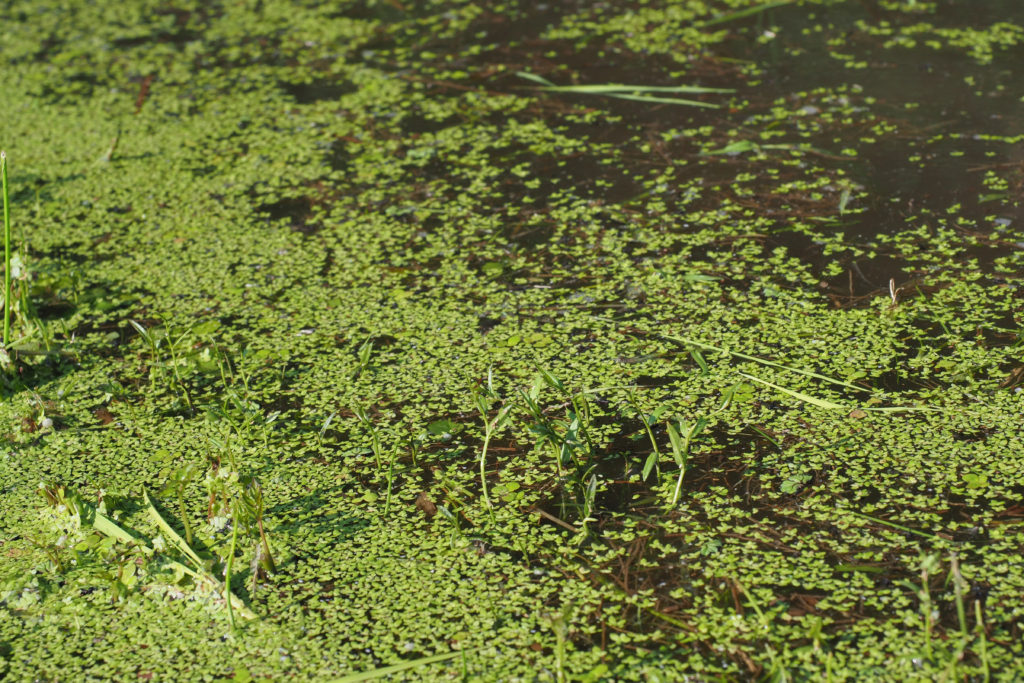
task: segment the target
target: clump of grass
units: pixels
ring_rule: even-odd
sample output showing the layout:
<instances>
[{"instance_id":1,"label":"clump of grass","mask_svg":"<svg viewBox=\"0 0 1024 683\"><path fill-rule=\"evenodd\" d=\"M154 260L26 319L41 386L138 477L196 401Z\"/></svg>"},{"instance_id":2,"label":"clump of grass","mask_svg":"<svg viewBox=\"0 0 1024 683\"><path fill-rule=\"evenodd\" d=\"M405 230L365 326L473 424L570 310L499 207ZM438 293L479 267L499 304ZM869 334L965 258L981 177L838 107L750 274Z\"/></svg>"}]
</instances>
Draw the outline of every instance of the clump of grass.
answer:
<instances>
[{"instance_id":1,"label":"clump of grass","mask_svg":"<svg viewBox=\"0 0 1024 683\"><path fill-rule=\"evenodd\" d=\"M584 530L594 511L598 484L594 454L595 450L590 434L591 412L586 391L574 392L548 370L540 368L537 376L528 392L520 391L520 395L532 420L529 431L535 435L539 446L547 446L556 462L557 475L563 491L572 493ZM540 392L545 386L558 392L564 401L565 419L550 418L540 404ZM566 505L563 498L562 509Z\"/></svg>"}]
</instances>

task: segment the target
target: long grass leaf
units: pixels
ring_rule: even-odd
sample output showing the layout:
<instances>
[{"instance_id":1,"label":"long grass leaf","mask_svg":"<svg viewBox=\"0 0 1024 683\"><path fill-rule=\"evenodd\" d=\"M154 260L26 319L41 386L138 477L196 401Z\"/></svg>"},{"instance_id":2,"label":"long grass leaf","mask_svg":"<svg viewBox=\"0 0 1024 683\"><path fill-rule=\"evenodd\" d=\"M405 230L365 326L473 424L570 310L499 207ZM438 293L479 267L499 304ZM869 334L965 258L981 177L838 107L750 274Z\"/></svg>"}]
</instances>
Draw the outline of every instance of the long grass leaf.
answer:
<instances>
[{"instance_id":1,"label":"long grass leaf","mask_svg":"<svg viewBox=\"0 0 1024 683\"><path fill-rule=\"evenodd\" d=\"M744 377L751 380L765 385L805 402L827 410L848 410L843 406L827 400L818 398L780 386L745 373L740 372L739 374Z\"/></svg>"},{"instance_id":2,"label":"long grass leaf","mask_svg":"<svg viewBox=\"0 0 1024 683\"><path fill-rule=\"evenodd\" d=\"M635 94L651 92L668 93L734 93L736 89L684 85L674 86L653 86L622 84L592 84L558 85L536 74L520 71L515 74L520 77L540 84L543 89L551 91L590 94L626 93Z\"/></svg>"},{"instance_id":3,"label":"long grass leaf","mask_svg":"<svg viewBox=\"0 0 1024 683\"><path fill-rule=\"evenodd\" d=\"M934 406L897 406L893 407L863 407L861 410L885 413L922 412L943 412L942 408Z\"/></svg>"},{"instance_id":4,"label":"long grass leaf","mask_svg":"<svg viewBox=\"0 0 1024 683\"><path fill-rule=\"evenodd\" d=\"M95 530L107 536L114 538L118 541L126 544L134 542L139 543L138 539L118 525L112 520L97 510L94 514L94 519L92 525Z\"/></svg>"},{"instance_id":5,"label":"long grass leaf","mask_svg":"<svg viewBox=\"0 0 1024 683\"><path fill-rule=\"evenodd\" d=\"M448 660L459 656L463 651L450 652L408 661L370 671L347 675L330 681L327 683L355 683L379 678L404 671L424 665Z\"/></svg>"},{"instance_id":6,"label":"long grass leaf","mask_svg":"<svg viewBox=\"0 0 1024 683\"><path fill-rule=\"evenodd\" d=\"M749 355L697 341L690 338L666 335L656 335L662 338L671 341L708 350L726 353L734 357L785 370L817 379L858 391L867 391L867 389L827 376Z\"/></svg>"},{"instance_id":7,"label":"long grass leaf","mask_svg":"<svg viewBox=\"0 0 1024 683\"><path fill-rule=\"evenodd\" d=\"M630 94L655 93L687 93L691 94L708 93L734 93L736 89L727 89L696 86L646 86L615 84L602 84L584 85L550 86L543 88L550 91L569 92L583 94L603 94L626 93Z\"/></svg>"},{"instance_id":8,"label":"long grass leaf","mask_svg":"<svg viewBox=\"0 0 1024 683\"><path fill-rule=\"evenodd\" d=\"M892 522L850 510L850 514L863 519L893 528L903 532L934 540L943 540L941 536L917 530Z\"/></svg>"}]
</instances>

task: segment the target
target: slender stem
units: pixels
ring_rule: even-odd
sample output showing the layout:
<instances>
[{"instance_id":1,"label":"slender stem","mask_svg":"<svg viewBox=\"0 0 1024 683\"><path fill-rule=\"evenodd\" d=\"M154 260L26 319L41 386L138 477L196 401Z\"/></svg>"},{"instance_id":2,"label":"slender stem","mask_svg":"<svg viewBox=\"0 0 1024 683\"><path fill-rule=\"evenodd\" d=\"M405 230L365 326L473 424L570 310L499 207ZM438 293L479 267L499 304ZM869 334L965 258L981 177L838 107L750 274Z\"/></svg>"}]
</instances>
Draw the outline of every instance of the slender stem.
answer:
<instances>
[{"instance_id":1,"label":"slender stem","mask_svg":"<svg viewBox=\"0 0 1024 683\"><path fill-rule=\"evenodd\" d=\"M974 602L976 622L976 628L980 640L979 647L979 656L982 666L983 679L984 683L988 683L990 679L990 673L987 650L987 639L985 627L982 614L981 601Z\"/></svg>"},{"instance_id":2,"label":"slender stem","mask_svg":"<svg viewBox=\"0 0 1024 683\"><path fill-rule=\"evenodd\" d=\"M5 266L4 285L4 310L3 343L5 348L10 342L10 325L12 305L12 274L11 263L12 259L11 248L12 239L10 217L7 170L6 153L0 150L0 184L2 184L4 234L4 262Z\"/></svg>"},{"instance_id":3,"label":"slender stem","mask_svg":"<svg viewBox=\"0 0 1024 683\"><path fill-rule=\"evenodd\" d=\"M488 495L485 469L486 471L486 456L492 431L489 425L486 421L486 414L485 416L485 436L482 447L479 464L482 489L482 497L489 510L492 506Z\"/></svg>"},{"instance_id":4,"label":"slender stem","mask_svg":"<svg viewBox=\"0 0 1024 683\"><path fill-rule=\"evenodd\" d=\"M672 500L670 505L675 506L679 499L681 493L681 489L686 470L685 463L680 467L679 477L678 475L677 483L673 495Z\"/></svg>"},{"instance_id":5,"label":"slender stem","mask_svg":"<svg viewBox=\"0 0 1024 683\"><path fill-rule=\"evenodd\" d=\"M258 526L265 557L265 565L271 572L276 571L276 567L271 552L267 535L264 528L262 514L260 514L257 519Z\"/></svg>"},{"instance_id":6,"label":"slender stem","mask_svg":"<svg viewBox=\"0 0 1024 683\"><path fill-rule=\"evenodd\" d=\"M236 511L232 510L232 534L230 548L226 564L225 581L225 596L227 603L229 618L231 625L233 631L236 627L232 603L233 595L231 591L231 578L233 562L236 550L238 523Z\"/></svg>"},{"instance_id":7,"label":"slender stem","mask_svg":"<svg viewBox=\"0 0 1024 683\"><path fill-rule=\"evenodd\" d=\"M188 517L187 509L184 502L183 495L185 483L181 482L178 487L178 496L179 509L186 537L186 543L191 546L193 542L192 529Z\"/></svg>"}]
</instances>

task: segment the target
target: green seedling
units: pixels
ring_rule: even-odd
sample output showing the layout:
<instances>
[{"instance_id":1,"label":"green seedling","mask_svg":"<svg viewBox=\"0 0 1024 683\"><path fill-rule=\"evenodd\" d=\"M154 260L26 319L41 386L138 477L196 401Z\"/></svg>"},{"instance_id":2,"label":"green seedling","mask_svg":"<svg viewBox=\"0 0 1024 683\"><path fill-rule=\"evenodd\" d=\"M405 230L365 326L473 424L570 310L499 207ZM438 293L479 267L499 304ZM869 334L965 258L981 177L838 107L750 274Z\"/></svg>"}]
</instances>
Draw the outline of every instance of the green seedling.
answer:
<instances>
[{"instance_id":1,"label":"green seedling","mask_svg":"<svg viewBox=\"0 0 1024 683\"><path fill-rule=\"evenodd\" d=\"M332 412L326 419L317 433L317 440L318 446L323 446L323 440L326 433L337 414L336 412Z\"/></svg>"},{"instance_id":2,"label":"green seedling","mask_svg":"<svg viewBox=\"0 0 1024 683\"><path fill-rule=\"evenodd\" d=\"M646 414L640 406L634 389L628 393L628 398L633 408L643 425L652 446L652 452L648 456L644 463L641 474L641 479L646 481L652 470L658 470L661 453L653 432L653 427L669 407L665 405L661 406L652 413Z\"/></svg>"},{"instance_id":3,"label":"green seedling","mask_svg":"<svg viewBox=\"0 0 1024 683\"><path fill-rule=\"evenodd\" d=\"M774 646L769 645L764 649L769 659L770 666L763 680L774 681L790 681L790 677ZM770 615L766 615L754 595L743 586L738 579L733 579L733 583L740 593L746 596L748 604L755 612L758 618L761 631L767 633L771 631L772 619Z\"/></svg>"},{"instance_id":4,"label":"green seedling","mask_svg":"<svg viewBox=\"0 0 1024 683\"><path fill-rule=\"evenodd\" d=\"M555 462L559 479L564 478L563 460L563 450L560 446L558 435L544 411L539 402L539 396L542 384L536 380L528 392L519 391L521 397L529 414L533 421L530 430L535 436L539 445L549 445Z\"/></svg>"},{"instance_id":5,"label":"green seedling","mask_svg":"<svg viewBox=\"0 0 1024 683\"><path fill-rule=\"evenodd\" d=\"M533 423L528 429L536 436L539 447L548 446L555 461L560 482L569 484L585 526L593 511L598 480L594 472L594 447L589 433L590 405L586 398L586 392L573 393L548 370L541 368L528 392L519 391ZM565 419L554 419L548 416L539 403L540 391L546 386L558 392L567 400L563 404L566 409ZM574 465L574 470L568 474L565 466ZM563 516L565 503L563 499Z\"/></svg>"},{"instance_id":6,"label":"green seedling","mask_svg":"<svg viewBox=\"0 0 1024 683\"><path fill-rule=\"evenodd\" d=\"M934 554L922 554L920 558L920 577L921 583L920 588L908 580L904 580L899 583L914 592L918 598L922 617L921 622L924 656L931 661L933 654L933 643L934 611L929 585L930 577L936 574L940 568L940 563L938 555Z\"/></svg>"},{"instance_id":7,"label":"green seedling","mask_svg":"<svg viewBox=\"0 0 1024 683\"><path fill-rule=\"evenodd\" d=\"M207 473L206 484L212 502L209 512L210 521L216 529L219 524L231 524L230 546L222 556L225 564L225 583L229 588L240 534L256 541L253 556L252 593L256 588L260 571L271 572L276 570L267 533L263 524L264 501L262 487L254 477L240 476L234 471L220 469L213 473ZM229 616L234 627L233 609L229 602Z\"/></svg>"},{"instance_id":8,"label":"green seedling","mask_svg":"<svg viewBox=\"0 0 1024 683\"><path fill-rule=\"evenodd\" d=\"M569 679L566 672L567 652L569 637L569 628L575 608L575 604L567 601L560 612L550 615L546 619L556 639L554 650L555 658L555 678L559 683L563 683Z\"/></svg>"},{"instance_id":9,"label":"green seedling","mask_svg":"<svg viewBox=\"0 0 1024 683\"><path fill-rule=\"evenodd\" d=\"M503 405L498 409L493 418L490 416L494 406L500 399L494 387L492 369L489 369L485 388L473 387L473 398L484 424L484 437L479 460L479 469L482 491L482 497L486 506L491 510L492 506L488 493L486 477L486 459L488 448L493 436L506 428L509 422L512 405L508 404Z\"/></svg>"},{"instance_id":10,"label":"green seedling","mask_svg":"<svg viewBox=\"0 0 1024 683\"><path fill-rule=\"evenodd\" d=\"M264 447L268 447L275 423L281 415L281 411L271 411L265 414L260 404L240 394L235 388L231 387L224 392L219 403L203 406L207 421L211 423L223 422L243 442L253 441L257 438L262 441Z\"/></svg>"},{"instance_id":11,"label":"green seedling","mask_svg":"<svg viewBox=\"0 0 1024 683\"><path fill-rule=\"evenodd\" d=\"M670 504L673 508L680 498L691 442L708 426L708 420L702 417L689 424L680 418L676 424L669 422L667 428L673 453L673 458L679 468L679 474Z\"/></svg>"},{"instance_id":12,"label":"green seedling","mask_svg":"<svg viewBox=\"0 0 1024 683\"><path fill-rule=\"evenodd\" d=\"M390 505L392 497L392 493L395 471L395 462L400 448L396 445L391 451L389 459L389 465L387 477L387 483L384 513L386 517L389 513Z\"/></svg>"},{"instance_id":13,"label":"green seedling","mask_svg":"<svg viewBox=\"0 0 1024 683\"><path fill-rule=\"evenodd\" d=\"M378 472L380 471L382 464L382 445L379 430L373 421L368 416L366 409L360 406L353 406L351 409L361 425L366 429L371 438L371 446Z\"/></svg>"},{"instance_id":14,"label":"green seedling","mask_svg":"<svg viewBox=\"0 0 1024 683\"><path fill-rule=\"evenodd\" d=\"M358 366L354 376L357 378L368 370L370 366L371 356L373 349L373 341L370 336L360 346L357 353L358 361Z\"/></svg>"},{"instance_id":15,"label":"green seedling","mask_svg":"<svg viewBox=\"0 0 1024 683\"><path fill-rule=\"evenodd\" d=\"M181 373L181 367L185 361L181 356L181 346L192 330L188 329L176 336L172 332L169 324L165 320L163 329L149 330L135 320L127 320L150 348L151 356L150 377L152 381L166 381L168 389L173 393L179 391L190 413L194 410L190 392ZM167 349L169 361L164 361L160 351L162 347ZM171 370L170 377L165 373L168 366Z\"/></svg>"},{"instance_id":16,"label":"green seedling","mask_svg":"<svg viewBox=\"0 0 1024 683\"><path fill-rule=\"evenodd\" d=\"M984 623L982 611L981 601L975 601L974 605L976 622L975 629L976 635L979 645L978 656L982 665L983 682L988 683L991 677L988 655L988 648L986 628Z\"/></svg>"},{"instance_id":17,"label":"green seedling","mask_svg":"<svg viewBox=\"0 0 1024 683\"><path fill-rule=\"evenodd\" d=\"M67 356L66 352L52 350L53 342L51 330L36 314L30 299L31 288L25 261L26 251L24 241L18 253L14 252L9 194L7 160L6 153L0 150L0 192L3 208L4 275L3 286L3 337L0 349L0 368L9 368L11 364L11 351L16 350L21 355L50 355L56 353ZM41 345L27 343L38 333L41 338Z\"/></svg>"}]
</instances>

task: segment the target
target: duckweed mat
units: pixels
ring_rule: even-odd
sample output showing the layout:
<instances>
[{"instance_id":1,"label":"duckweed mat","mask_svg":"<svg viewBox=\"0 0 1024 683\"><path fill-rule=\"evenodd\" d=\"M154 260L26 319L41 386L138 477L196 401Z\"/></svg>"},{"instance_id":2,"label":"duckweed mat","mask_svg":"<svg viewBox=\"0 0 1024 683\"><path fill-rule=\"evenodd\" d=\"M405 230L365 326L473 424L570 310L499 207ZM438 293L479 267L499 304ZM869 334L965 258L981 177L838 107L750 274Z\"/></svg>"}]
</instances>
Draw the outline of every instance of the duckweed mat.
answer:
<instances>
[{"instance_id":1,"label":"duckweed mat","mask_svg":"<svg viewBox=\"0 0 1024 683\"><path fill-rule=\"evenodd\" d=\"M0 479L0 675L9 681L414 680L514 681L843 680L1014 680L1024 676L1024 485L1022 316L1024 249L1024 12L1017 0L627 0L612 2L173 0L13 0L0 7L0 145L7 153L15 253L14 336L3 360Z\"/></svg>"}]
</instances>

